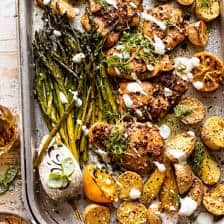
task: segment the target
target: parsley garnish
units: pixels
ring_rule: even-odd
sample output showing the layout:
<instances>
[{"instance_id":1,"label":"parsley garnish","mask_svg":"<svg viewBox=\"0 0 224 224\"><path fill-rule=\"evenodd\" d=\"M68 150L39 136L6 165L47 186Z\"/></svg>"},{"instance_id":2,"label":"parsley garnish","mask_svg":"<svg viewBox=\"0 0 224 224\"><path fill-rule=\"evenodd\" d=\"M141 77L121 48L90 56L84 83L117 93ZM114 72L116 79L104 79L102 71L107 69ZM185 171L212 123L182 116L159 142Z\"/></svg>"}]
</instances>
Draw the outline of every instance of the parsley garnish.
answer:
<instances>
[{"instance_id":1,"label":"parsley garnish","mask_svg":"<svg viewBox=\"0 0 224 224\"><path fill-rule=\"evenodd\" d=\"M96 0L97 5L98 4L100 4L101 7L105 10L107 10L109 6L109 5L106 0Z\"/></svg>"},{"instance_id":2,"label":"parsley garnish","mask_svg":"<svg viewBox=\"0 0 224 224\"><path fill-rule=\"evenodd\" d=\"M203 8L207 8L211 7L211 6L213 2L213 0L201 0L200 3L200 7Z\"/></svg>"},{"instance_id":3,"label":"parsley garnish","mask_svg":"<svg viewBox=\"0 0 224 224\"><path fill-rule=\"evenodd\" d=\"M174 109L175 116L179 119L182 119L188 115L191 114L194 108L190 106L182 105L177 105Z\"/></svg>"}]
</instances>

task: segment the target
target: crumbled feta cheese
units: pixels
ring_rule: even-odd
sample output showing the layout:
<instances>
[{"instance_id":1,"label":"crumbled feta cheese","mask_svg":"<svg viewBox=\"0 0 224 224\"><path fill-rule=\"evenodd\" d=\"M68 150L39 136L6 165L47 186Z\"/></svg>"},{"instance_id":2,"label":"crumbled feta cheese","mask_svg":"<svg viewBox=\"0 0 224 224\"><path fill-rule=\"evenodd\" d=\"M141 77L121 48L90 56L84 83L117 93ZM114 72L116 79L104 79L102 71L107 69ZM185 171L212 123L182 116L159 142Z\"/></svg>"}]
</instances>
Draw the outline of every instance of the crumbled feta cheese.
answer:
<instances>
[{"instance_id":1,"label":"crumbled feta cheese","mask_svg":"<svg viewBox=\"0 0 224 224\"><path fill-rule=\"evenodd\" d=\"M200 64L200 60L196 57L189 58L185 57L176 57L174 60L175 66L174 64L175 69L175 73L179 76L183 78L184 80L188 80L192 78L192 73L191 73L194 68L199 66Z\"/></svg>"},{"instance_id":2,"label":"crumbled feta cheese","mask_svg":"<svg viewBox=\"0 0 224 224\"><path fill-rule=\"evenodd\" d=\"M124 102L126 106L126 107L131 108L132 108L133 104L133 102L129 95L125 94L124 93L123 98Z\"/></svg>"},{"instance_id":3,"label":"crumbled feta cheese","mask_svg":"<svg viewBox=\"0 0 224 224\"><path fill-rule=\"evenodd\" d=\"M153 71L154 70L154 66L150 64L149 64L147 65L146 66L148 71Z\"/></svg>"},{"instance_id":4,"label":"crumbled feta cheese","mask_svg":"<svg viewBox=\"0 0 224 224\"><path fill-rule=\"evenodd\" d=\"M179 215L184 216L191 216L197 208L197 202L190 197L186 196L185 198L181 198L181 206L179 211Z\"/></svg>"},{"instance_id":5,"label":"crumbled feta cheese","mask_svg":"<svg viewBox=\"0 0 224 224\"><path fill-rule=\"evenodd\" d=\"M165 45L161 39L155 35L154 36L154 42L153 44L155 49L154 50L155 53L160 55L164 55L165 53L165 49L166 49Z\"/></svg>"},{"instance_id":6,"label":"crumbled feta cheese","mask_svg":"<svg viewBox=\"0 0 224 224\"><path fill-rule=\"evenodd\" d=\"M129 194L130 199L134 200L140 198L141 194L141 193L138 189L134 188L132 188Z\"/></svg>"},{"instance_id":7,"label":"crumbled feta cheese","mask_svg":"<svg viewBox=\"0 0 224 224\"><path fill-rule=\"evenodd\" d=\"M169 97L173 95L173 91L170 89L166 87L164 89L164 93L165 97Z\"/></svg>"},{"instance_id":8,"label":"crumbled feta cheese","mask_svg":"<svg viewBox=\"0 0 224 224\"><path fill-rule=\"evenodd\" d=\"M82 62L85 58L85 54L83 53L78 53L74 55L72 59L73 62L78 64Z\"/></svg>"},{"instance_id":9,"label":"crumbled feta cheese","mask_svg":"<svg viewBox=\"0 0 224 224\"><path fill-rule=\"evenodd\" d=\"M106 2L110 5L111 5L115 8L117 9L117 5L116 0L106 0Z\"/></svg>"},{"instance_id":10,"label":"crumbled feta cheese","mask_svg":"<svg viewBox=\"0 0 224 224\"><path fill-rule=\"evenodd\" d=\"M86 136L88 135L89 131L89 130L84 124L82 127L83 134Z\"/></svg>"},{"instance_id":11,"label":"crumbled feta cheese","mask_svg":"<svg viewBox=\"0 0 224 224\"><path fill-rule=\"evenodd\" d=\"M157 161L152 162L154 163L160 172L165 172L166 170L166 168L164 164L157 162L159 161Z\"/></svg>"},{"instance_id":12,"label":"crumbled feta cheese","mask_svg":"<svg viewBox=\"0 0 224 224\"><path fill-rule=\"evenodd\" d=\"M193 86L198 90L202 89L204 86L203 82L199 81L195 81L197 82L193 82Z\"/></svg>"},{"instance_id":13,"label":"crumbled feta cheese","mask_svg":"<svg viewBox=\"0 0 224 224\"><path fill-rule=\"evenodd\" d=\"M181 151L177 149L172 149L171 151L170 149L168 153L173 157L179 161L179 163L185 163L186 161L186 157L187 157L185 152Z\"/></svg>"},{"instance_id":14,"label":"crumbled feta cheese","mask_svg":"<svg viewBox=\"0 0 224 224\"><path fill-rule=\"evenodd\" d=\"M43 5L49 5L51 1L52 0L43 0Z\"/></svg>"},{"instance_id":15,"label":"crumbled feta cheese","mask_svg":"<svg viewBox=\"0 0 224 224\"><path fill-rule=\"evenodd\" d=\"M160 21L156 18L152 16L145 12L142 12L140 15L142 19L143 19L147 21L151 22L155 24L162 30L166 30L167 26L165 22Z\"/></svg>"},{"instance_id":16,"label":"crumbled feta cheese","mask_svg":"<svg viewBox=\"0 0 224 224\"><path fill-rule=\"evenodd\" d=\"M195 137L195 132L193 131L188 131L187 134L192 137Z\"/></svg>"},{"instance_id":17,"label":"crumbled feta cheese","mask_svg":"<svg viewBox=\"0 0 224 224\"><path fill-rule=\"evenodd\" d=\"M195 224L214 224L214 217L210 214L206 212L203 212L199 213L196 219Z\"/></svg>"},{"instance_id":18,"label":"crumbled feta cheese","mask_svg":"<svg viewBox=\"0 0 224 224\"><path fill-rule=\"evenodd\" d=\"M147 123L146 121L146 125L150 128L154 127L153 126L152 123L148 121Z\"/></svg>"},{"instance_id":19,"label":"crumbled feta cheese","mask_svg":"<svg viewBox=\"0 0 224 224\"><path fill-rule=\"evenodd\" d=\"M53 33L56 37L60 37L61 36L61 32L57 30L54 30Z\"/></svg>"},{"instance_id":20,"label":"crumbled feta cheese","mask_svg":"<svg viewBox=\"0 0 224 224\"><path fill-rule=\"evenodd\" d=\"M69 90L73 95L73 100L77 101L76 102L76 104L74 104L78 107L81 107L82 105L82 101L78 96L78 92L76 91Z\"/></svg>"},{"instance_id":21,"label":"crumbled feta cheese","mask_svg":"<svg viewBox=\"0 0 224 224\"><path fill-rule=\"evenodd\" d=\"M139 83L135 82L131 82L127 84L127 89L129 93L140 93L144 95L146 95L145 91L143 89Z\"/></svg>"},{"instance_id":22,"label":"crumbled feta cheese","mask_svg":"<svg viewBox=\"0 0 224 224\"><path fill-rule=\"evenodd\" d=\"M152 201L149 207L151 209L153 209L154 213L157 215L161 214L160 213L161 203L158 199L154 199L156 200Z\"/></svg>"},{"instance_id":23,"label":"crumbled feta cheese","mask_svg":"<svg viewBox=\"0 0 224 224\"><path fill-rule=\"evenodd\" d=\"M141 110L140 109L136 109L135 111L138 116L142 117L143 115Z\"/></svg>"},{"instance_id":24,"label":"crumbled feta cheese","mask_svg":"<svg viewBox=\"0 0 224 224\"><path fill-rule=\"evenodd\" d=\"M175 214L173 215L165 213L162 213L159 215L161 219L163 224L177 224L178 222L178 215Z\"/></svg>"},{"instance_id":25,"label":"crumbled feta cheese","mask_svg":"<svg viewBox=\"0 0 224 224\"><path fill-rule=\"evenodd\" d=\"M130 2L129 4L131 8L132 7L134 9L138 8L137 7L135 3L134 2Z\"/></svg>"},{"instance_id":26,"label":"crumbled feta cheese","mask_svg":"<svg viewBox=\"0 0 224 224\"><path fill-rule=\"evenodd\" d=\"M67 97L65 96L63 92L59 92L59 96L62 103L63 104L69 103L68 102Z\"/></svg>"},{"instance_id":27,"label":"crumbled feta cheese","mask_svg":"<svg viewBox=\"0 0 224 224\"><path fill-rule=\"evenodd\" d=\"M82 124L82 120L78 119L76 120L76 124L81 125Z\"/></svg>"},{"instance_id":28,"label":"crumbled feta cheese","mask_svg":"<svg viewBox=\"0 0 224 224\"><path fill-rule=\"evenodd\" d=\"M171 132L170 128L166 125L165 124L163 125L159 128L159 132L162 138L165 139L166 139L170 136Z\"/></svg>"}]
</instances>

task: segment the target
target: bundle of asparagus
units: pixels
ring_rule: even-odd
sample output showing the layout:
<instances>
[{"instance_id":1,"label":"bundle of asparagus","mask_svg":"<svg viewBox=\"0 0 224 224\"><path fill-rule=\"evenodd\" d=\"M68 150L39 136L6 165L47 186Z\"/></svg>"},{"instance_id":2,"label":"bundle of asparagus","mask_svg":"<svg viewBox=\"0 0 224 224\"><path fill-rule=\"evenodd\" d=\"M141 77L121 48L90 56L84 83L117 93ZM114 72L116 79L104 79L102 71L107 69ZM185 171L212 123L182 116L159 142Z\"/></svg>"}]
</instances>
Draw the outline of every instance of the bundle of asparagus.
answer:
<instances>
[{"instance_id":1,"label":"bundle of asparagus","mask_svg":"<svg viewBox=\"0 0 224 224\"><path fill-rule=\"evenodd\" d=\"M87 139L88 128L97 121L106 121L110 123L115 122L118 116L118 111L113 91L103 63L103 52L102 48L104 39L100 38L96 31L89 34L74 30L69 23L66 16L58 16L48 9L43 16L44 26L42 30L36 32L33 44L33 50L35 65L34 94L37 98L49 130L54 133L49 138L56 136L56 142L65 144L71 151L76 159L82 164L88 160L88 137Z\"/></svg>"}]
</instances>

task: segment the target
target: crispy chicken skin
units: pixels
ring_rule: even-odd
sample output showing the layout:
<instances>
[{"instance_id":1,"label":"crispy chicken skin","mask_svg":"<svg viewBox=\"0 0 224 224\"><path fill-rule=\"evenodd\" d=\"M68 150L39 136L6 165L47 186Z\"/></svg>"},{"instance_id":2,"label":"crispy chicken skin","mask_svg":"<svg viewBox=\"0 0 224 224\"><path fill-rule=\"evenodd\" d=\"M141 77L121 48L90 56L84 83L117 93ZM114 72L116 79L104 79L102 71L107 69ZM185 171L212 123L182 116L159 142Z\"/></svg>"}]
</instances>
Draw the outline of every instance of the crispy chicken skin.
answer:
<instances>
[{"instance_id":1,"label":"crispy chicken skin","mask_svg":"<svg viewBox=\"0 0 224 224\"><path fill-rule=\"evenodd\" d=\"M161 136L160 136L158 127L155 125L149 125L141 123L125 123L121 124L125 131L124 132L128 137L128 144L126 149L123 154L119 155L120 156L111 154L112 160L117 162L124 168L141 174L145 174L151 169L153 161L162 159L164 148L164 142ZM115 125L112 125L104 123L97 123L92 126L89 132L89 137L90 141L94 148L99 148L105 150L105 143L108 138L110 138L112 132Z\"/></svg>"},{"instance_id":2,"label":"crispy chicken skin","mask_svg":"<svg viewBox=\"0 0 224 224\"><path fill-rule=\"evenodd\" d=\"M105 47L109 48L113 46L117 42L122 31L130 27L136 27L139 25L140 19L137 13L142 7L141 1L137 0L132 1L135 7L130 7L130 0L121 1L119 0L117 2L117 7L111 6L113 5L108 5L108 7L104 8L98 3L93 0L89 0L89 4L92 15L92 25L96 27L99 33L103 36L108 35L108 37L105 43ZM86 14L82 17L81 22L85 30L89 32L92 28L89 16Z\"/></svg>"},{"instance_id":3,"label":"crispy chicken skin","mask_svg":"<svg viewBox=\"0 0 224 224\"><path fill-rule=\"evenodd\" d=\"M157 121L165 116L169 110L173 108L179 101L182 95L187 91L188 87L187 82L183 80L179 77L171 73L164 73L155 78L151 82L147 81L142 82L138 85L140 85L145 94L138 92L129 92L127 88L129 84L126 82L120 83L119 94L120 92L119 101L119 108L121 112L125 112L129 111L133 115L140 121L145 121L149 120L153 121ZM132 99L132 104L131 108L127 108L123 97L125 93Z\"/></svg>"},{"instance_id":4,"label":"crispy chicken skin","mask_svg":"<svg viewBox=\"0 0 224 224\"><path fill-rule=\"evenodd\" d=\"M167 26L165 30L160 29L156 24L150 21L144 21L143 27L143 31L146 36L151 39L153 39L155 35L161 39L165 45L167 50L171 50L175 47L185 39L185 25L184 20L183 13L181 9L172 7L170 4L164 4L148 10L147 13L152 16L156 18L159 21L166 23L166 27Z\"/></svg>"},{"instance_id":5,"label":"crispy chicken skin","mask_svg":"<svg viewBox=\"0 0 224 224\"><path fill-rule=\"evenodd\" d=\"M108 68L108 74L111 76L120 78L128 80L135 80L135 78L139 79L140 80L145 80L154 77L163 71L168 71L172 70L173 66L173 59L172 61L168 55L166 55L162 56L158 61L153 61L150 63L154 66L152 71L148 71L146 63L140 59L134 57L136 51L134 48L131 52L130 60L127 64L129 71L121 71L116 67L113 66ZM121 52L115 48L117 47L115 46L107 51L107 55L106 53L107 58L115 54L119 54ZM144 52L141 53L144 55Z\"/></svg>"}]
</instances>

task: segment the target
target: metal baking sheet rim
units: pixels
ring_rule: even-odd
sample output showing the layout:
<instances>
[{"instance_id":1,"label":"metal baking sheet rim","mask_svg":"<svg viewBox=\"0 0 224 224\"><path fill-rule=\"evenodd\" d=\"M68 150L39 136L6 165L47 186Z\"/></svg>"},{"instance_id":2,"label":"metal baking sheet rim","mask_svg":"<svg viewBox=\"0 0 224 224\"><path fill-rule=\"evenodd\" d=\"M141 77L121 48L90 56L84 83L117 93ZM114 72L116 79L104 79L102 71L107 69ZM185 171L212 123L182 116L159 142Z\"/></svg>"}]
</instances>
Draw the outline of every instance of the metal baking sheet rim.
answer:
<instances>
[{"instance_id":1,"label":"metal baking sheet rim","mask_svg":"<svg viewBox=\"0 0 224 224\"><path fill-rule=\"evenodd\" d=\"M33 185L34 183L34 176L33 167L31 167L32 161L30 161L32 158L32 151L30 150L32 143L31 139L32 127L32 118L31 114L32 110L31 104L32 98L32 50L32 42L31 44L32 36L32 9L32 0L16 0L18 17L17 32L18 41L19 57L18 61L20 66L19 65L20 81L20 93L22 116L22 121L21 144L21 164L22 168L23 190L23 200L32 220L32 223L49 224L43 218L40 212L35 204L35 194ZM224 0L220 0L221 8L221 23L222 37L224 37ZM222 49L224 49L224 42L223 40L222 45L223 43ZM223 57L224 55L224 50L223 51Z\"/></svg>"}]
</instances>

